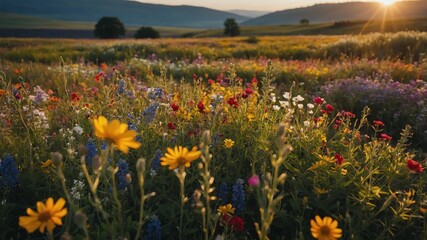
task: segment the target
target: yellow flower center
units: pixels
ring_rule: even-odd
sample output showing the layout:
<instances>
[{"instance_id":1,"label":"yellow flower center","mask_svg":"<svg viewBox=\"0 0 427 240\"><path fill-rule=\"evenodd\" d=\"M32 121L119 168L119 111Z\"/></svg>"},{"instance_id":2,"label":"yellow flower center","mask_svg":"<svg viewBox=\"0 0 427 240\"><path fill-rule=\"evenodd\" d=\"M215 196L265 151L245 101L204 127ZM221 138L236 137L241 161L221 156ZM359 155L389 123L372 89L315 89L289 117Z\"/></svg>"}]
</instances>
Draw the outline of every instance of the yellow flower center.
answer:
<instances>
[{"instance_id":1,"label":"yellow flower center","mask_svg":"<svg viewBox=\"0 0 427 240\"><path fill-rule=\"evenodd\" d=\"M326 236L328 236L330 233L331 232L329 226L322 226L320 229L320 231L321 235Z\"/></svg>"},{"instance_id":2,"label":"yellow flower center","mask_svg":"<svg viewBox=\"0 0 427 240\"><path fill-rule=\"evenodd\" d=\"M49 211L45 211L47 212L40 213L38 217L38 220L41 222L47 222L51 217L50 213Z\"/></svg>"}]
</instances>

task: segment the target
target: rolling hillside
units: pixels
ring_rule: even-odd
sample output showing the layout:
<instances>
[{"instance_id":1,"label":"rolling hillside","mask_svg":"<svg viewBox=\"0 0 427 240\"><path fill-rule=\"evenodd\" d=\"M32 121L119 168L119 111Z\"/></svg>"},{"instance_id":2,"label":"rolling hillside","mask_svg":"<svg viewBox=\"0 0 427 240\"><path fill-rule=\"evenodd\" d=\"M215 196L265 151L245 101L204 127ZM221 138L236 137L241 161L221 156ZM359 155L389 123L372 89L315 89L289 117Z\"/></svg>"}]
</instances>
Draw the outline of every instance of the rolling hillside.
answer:
<instances>
[{"instance_id":1,"label":"rolling hillside","mask_svg":"<svg viewBox=\"0 0 427 240\"><path fill-rule=\"evenodd\" d=\"M387 16L387 20L391 20L417 18L423 18L427 17L427 1L425 0L420 1L412 1L398 2L387 8L382 4L374 2L354 2L327 4L319 4L309 7L300 8L274 12L260 17L243 22L242 25L249 26L265 26L289 24L298 24L302 18L306 18L312 23L334 22L338 21L367 20L371 19L376 20L382 19L384 15Z\"/></svg>"},{"instance_id":2,"label":"rolling hillside","mask_svg":"<svg viewBox=\"0 0 427 240\"><path fill-rule=\"evenodd\" d=\"M217 28L222 27L225 19L230 18L235 18L239 23L250 18L227 12L202 7L184 6L173 6L142 3L133 1L119 0L24 0L0 1L0 2L0 13L16 14L47 19L84 22L90 22L94 23L104 16L117 16L126 26L161 26L184 27L209 28Z\"/></svg>"}]
</instances>

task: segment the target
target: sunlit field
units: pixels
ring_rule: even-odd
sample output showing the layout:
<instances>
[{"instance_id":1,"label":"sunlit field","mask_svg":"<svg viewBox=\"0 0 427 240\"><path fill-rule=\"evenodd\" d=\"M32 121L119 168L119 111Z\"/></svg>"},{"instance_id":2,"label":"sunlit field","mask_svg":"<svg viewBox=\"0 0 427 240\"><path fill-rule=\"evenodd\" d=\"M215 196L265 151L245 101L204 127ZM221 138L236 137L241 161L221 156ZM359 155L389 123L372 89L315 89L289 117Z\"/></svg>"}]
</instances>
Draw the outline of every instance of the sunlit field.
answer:
<instances>
[{"instance_id":1,"label":"sunlit field","mask_svg":"<svg viewBox=\"0 0 427 240\"><path fill-rule=\"evenodd\" d=\"M0 239L327 239L427 239L426 151L427 141L427 33L400 32L396 33L352 36L241 37L229 38L136 40L74 40L0 39Z\"/></svg>"}]
</instances>

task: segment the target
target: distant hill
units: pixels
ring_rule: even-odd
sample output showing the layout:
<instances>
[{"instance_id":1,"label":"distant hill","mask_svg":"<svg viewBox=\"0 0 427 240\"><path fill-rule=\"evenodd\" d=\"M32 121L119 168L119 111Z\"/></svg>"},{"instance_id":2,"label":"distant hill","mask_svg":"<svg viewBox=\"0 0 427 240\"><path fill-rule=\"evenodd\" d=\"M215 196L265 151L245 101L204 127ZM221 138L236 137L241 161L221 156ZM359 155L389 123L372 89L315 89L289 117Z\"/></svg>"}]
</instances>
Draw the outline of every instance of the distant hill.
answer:
<instances>
[{"instance_id":1,"label":"distant hill","mask_svg":"<svg viewBox=\"0 0 427 240\"><path fill-rule=\"evenodd\" d=\"M89 22L96 23L102 16L117 16L127 26L162 26L185 27L208 28L222 28L226 18L235 18L239 23L250 18L227 12L202 7L186 6L170 6L166 5L142 3L133 1L119 0L0 0L0 13L16 14L47 19L51 19L68 21Z\"/></svg>"},{"instance_id":2,"label":"distant hill","mask_svg":"<svg viewBox=\"0 0 427 240\"><path fill-rule=\"evenodd\" d=\"M313 6L274 12L266 15L243 22L242 25L251 26L264 26L273 25L294 24L298 24L302 18L306 18L312 23L333 22L337 21L366 20L370 19L377 20L382 19L385 14L388 20L419 18L427 17L427 0L423 0L421 1L411 1L397 2L387 8L383 4L376 2L353 2L326 4L317 4Z\"/></svg>"},{"instance_id":3,"label":"distant hill","mask_svg":"<svg viewBox=\"0 0 427 240\"><path fill-rule=\"evenodd\" d=\"M228 12L243 16L250 17L250 18L254 18L259 17L270 13L272 12L266 11L260 11L242 10L230 10L226 12Z\"/></svg>"}]
</instances>

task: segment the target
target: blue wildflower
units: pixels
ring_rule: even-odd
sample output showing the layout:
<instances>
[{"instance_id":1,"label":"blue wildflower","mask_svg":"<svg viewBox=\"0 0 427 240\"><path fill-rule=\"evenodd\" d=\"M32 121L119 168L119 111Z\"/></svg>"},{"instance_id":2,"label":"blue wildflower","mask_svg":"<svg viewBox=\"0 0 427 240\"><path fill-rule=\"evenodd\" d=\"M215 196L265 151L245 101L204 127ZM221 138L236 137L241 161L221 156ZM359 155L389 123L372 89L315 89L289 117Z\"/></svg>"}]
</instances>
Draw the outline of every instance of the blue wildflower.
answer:
<instances>
[{"instance_id":1,"label":"blue wildflower","mask_svg":"<svg viewBox=\"0 0 427 240\"><path fill-rule=\"evenodd\" d=\"M97 146L96 148L95 140L92 138L90 138L87 143L85 147L86 147L87 151L86 156L86 164L90 166L92 165L92 161L94 157L98 155Z\"/></svg>"},{"instance_id":2,"label":"blue wildflower","mask_svg":"<svg viewBox=\"0 0 427 240\"><path fill-rule=\"evenodd\" d=\"M156 88L152 89L149 93L149 98L155 100L153 99L160 98L162 97L164 92L163 91L161 88Z\"/></svg>"},{"instance_id":3,"label":"blue wildflower","mask_svg":"<svg viewBox=\"0 0 427 240\"><path fill-rule=\"evenodd\" d=\"M151 103L147 108L143 110L142 114L145 119L145 120L147 124L153 121L155 117L157 109L159 105L158 103Z\"/></svg>"},{"instance_id":4,"label":"blue wildflower","mask_svg":"<svg viewBox=\"0 0 427 240\"><path fill-rule=\"evenodd\" d=\"M229 200L228 195L228 188L227 183L223 182L219 185L217 197L222 200L223 203L228 203Z\"/></svg>"},{"instance_id":5,"label":"blue wildflower","mask_svg":"<svg viewBox=\"0 0 427 240\"><path fill-rule=\"evenodd\" d=\"M138 130L137 125L131 122L128 122L128 128L129 130L133 130L137 132L138 134ZM135 138L136 141L141 142L141 136L137 135Z\"/></svg>"},{"instance_id":6,"label":"blue wildflower","mask_svg":"<svg viewBox=\"0 0 427 240\"><path fill-rule=\"evenodd\" d=\"M106 150L107 148L107 143L108 142L104 141L101 146L101 150Z\"/></svg>"},{"instance_id":7,"label":"blue wildflower","mask_svg":"<svg viewBox=\"0 0 427 240\"><path fill-rule=\"evenodd\" d=\"M236 208L236 214L240 214L244 208L245 200L245 194L243 186L244 181L241 179L239 179L233 184L232 189L232 206Z\"/></svg>"},{"instance_id":8,"label":"blue wildflower","mask_svg":"<svg viewBox=\"0 0 427 240\"><path fill-rule=\"evenodd\" d=\"M135 98L134 92L129 90L129 91L126 92L126 96L130 99L131 99Z\"/></svg>"},{"instance_id":9,"label":"blue wildflower","mask_svg":"<svg viewBox=\"0 0 427 240\"><path fill-rule=\"evenodd\" d=\"M155 170L155 171L159 170L160 166L160 158L163 157L163 154L161 150L159 149L157 149L154 156L151 160L151 169Z\"/></svg>"},{"instance_id":10,"label":"blue wildflower","mask_svg":"<svg viewBox=\"0 0 427 240\"><path fill-rule=\"evenodd\" d=\"M6 154L4 158L0 161L0 187L13 188L17 186L18 182L18 170L16 166L15 161L13 157L7 154Z\"/></svg>"},{"instance_id":11,"label":"blue wildflower","mask_svg":"<svg viewBox=\"0 0 427 240\"><path fill-rule=\"evenodd\" d=\"M118 186L121 190L126 188L129 184L126 180L126 175L127 175L129 171L129 167L127 162L123 159L119 159L118 163L117 164L118 168L119 168L117 173L116 173L118 180Z\"/></svg>"},{"instance_id":12,"label":"blue wildflower","mask_svg":"<svg viewBox=\"0 0 427 240\"><path fill-rule=\"evenodd\" d=\"M160 240L161 238L160 226L161 224L157 216L155 216L155 215L151 217L146 227L146 229L145 234L143 239L150 240Z\"/></svg>"},{"instance_id":13,"label":"blue wildflower","mask_svg":"<svg viewBox=\"0 0 427 240\"><path fill-rule=\"evenodd\" d=\"M117 91L118 94L122 94L125 93L126 88L126 84L124 80L122 79L121 78L118 82L118 86Z\"/></svg>"}]
</instances>

